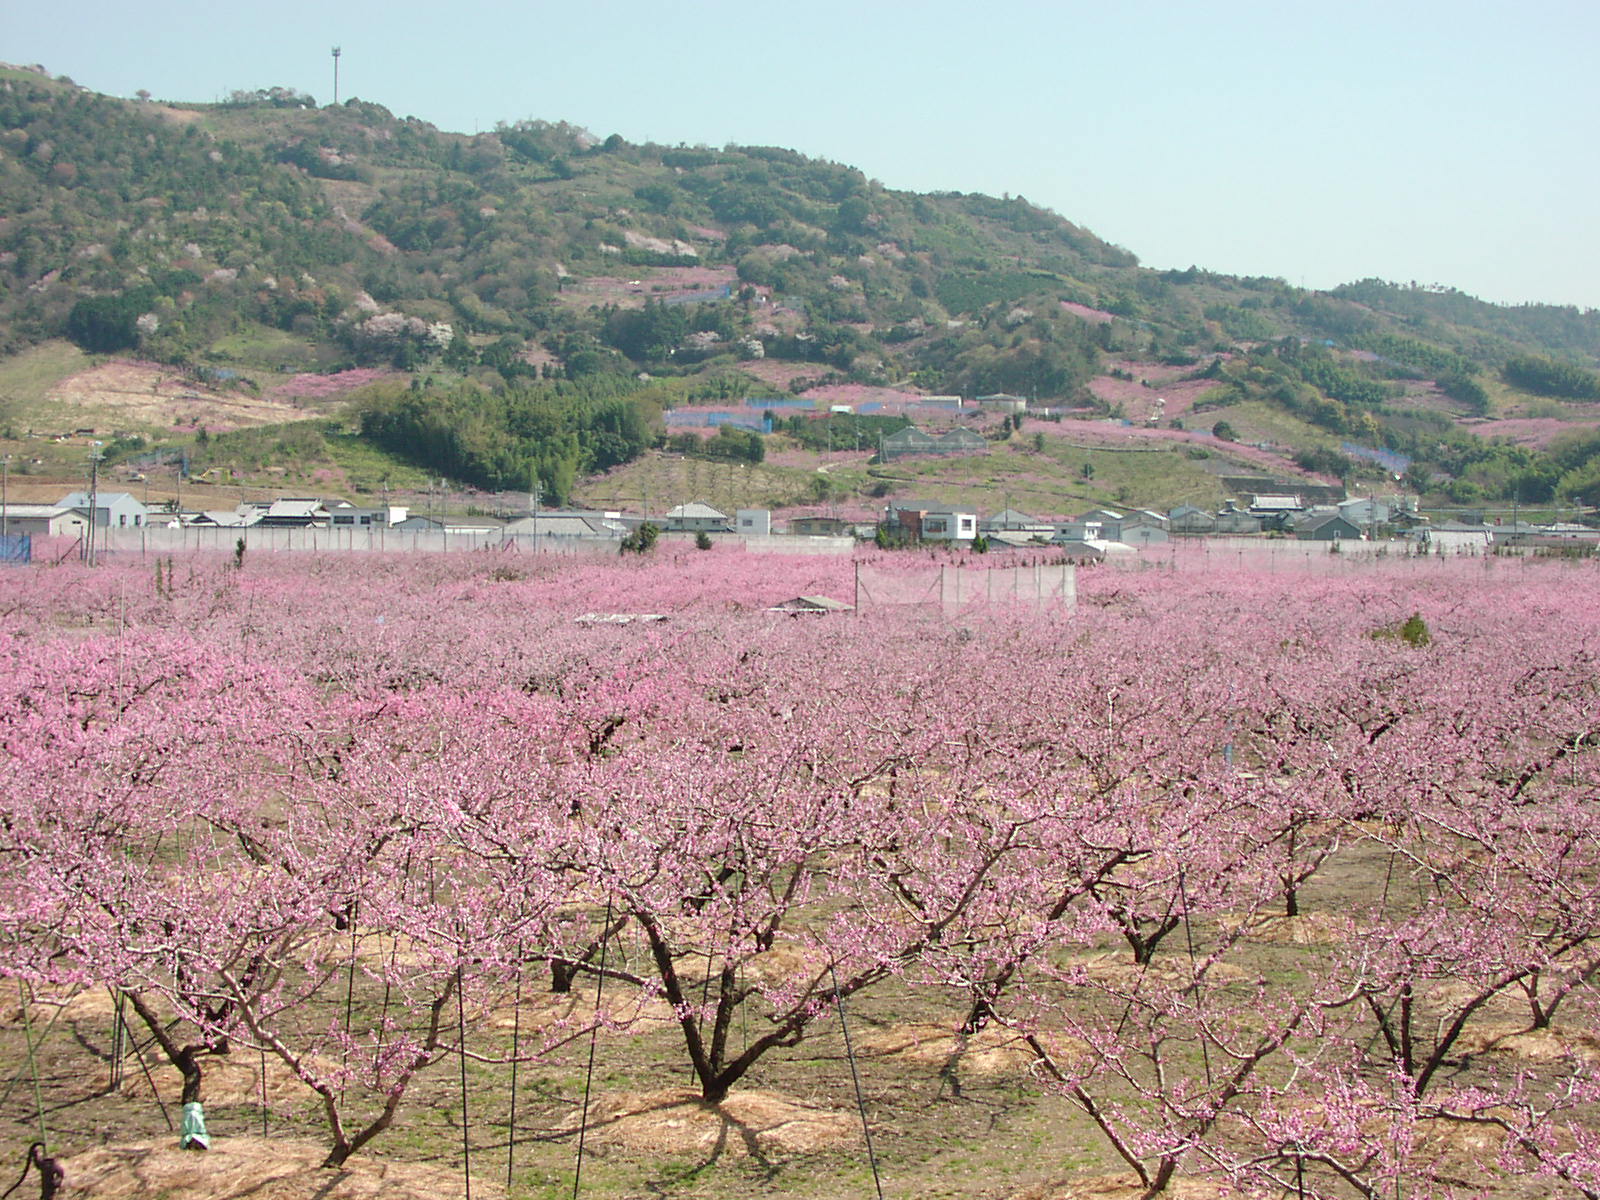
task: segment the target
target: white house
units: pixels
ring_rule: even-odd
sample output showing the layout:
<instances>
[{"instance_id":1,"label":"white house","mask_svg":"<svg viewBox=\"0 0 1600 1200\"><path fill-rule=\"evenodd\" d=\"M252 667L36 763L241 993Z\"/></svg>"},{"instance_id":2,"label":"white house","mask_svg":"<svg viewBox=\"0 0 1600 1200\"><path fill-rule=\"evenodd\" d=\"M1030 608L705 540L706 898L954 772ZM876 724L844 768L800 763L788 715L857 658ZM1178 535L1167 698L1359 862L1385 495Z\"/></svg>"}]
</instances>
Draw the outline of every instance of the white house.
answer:
<instances>
[{"instance_id":1,"label":"white house","mask_svg":"<svg viewBox=\"0 0 1600 1200\"><path fill-rule=\"evenodd\" d=\"M336 529L383 528L404 520L408 511L404 506L361 507L342 499L325 505L329 526Z\"/></svg>"},{"instance_id":2,"label":"white house","mask_svg":"<svg viewBox=\"0 0 1600 1200\"><path fill-rule=\"evenodd\" d=\"M131 494L124 492L101 492L96 493L93 501L94 523L99 528L139 527L145 524L147 513L146 506ZM88 492L72 492L56 503L58 507L80 510L87 516L91 507L91 498Z\"/></svg>"},{"instance_id":3,"label":"white house","mask_svg":"<svg viewBox=\"0 0 1600 1200\"><path fill-rule=\"evenodd\" d=\"M941 541L973 541L978 533L978 516L975 510L964 510L951 508L925 510L922 515L921 535L924 540Z\"/></svg>"},{"instance_id":4,"label":"white house","mask_svg":"<svg viewBox=\"0 0 1600 1200\"><path fill-rule=\"evenodd\" d=\"M729 516L702 502L693 501L673 507L665 516L665 527L668 531L687 532L729 532L731 528Z\"/></svg>"},{"instance_id":5,"label":"white house","mask_svg":"<svg viewBox=\"0 0 1600 1200\"><path fill-rule=\"evenodd\" d=\"M905 503L891 503L886 510L886 524L889 529L903 532L914 539L926 541L971 542L979 532L977 510L956 509L950 506L926 501L913 501Z\"/></svg>"}]
</instances>

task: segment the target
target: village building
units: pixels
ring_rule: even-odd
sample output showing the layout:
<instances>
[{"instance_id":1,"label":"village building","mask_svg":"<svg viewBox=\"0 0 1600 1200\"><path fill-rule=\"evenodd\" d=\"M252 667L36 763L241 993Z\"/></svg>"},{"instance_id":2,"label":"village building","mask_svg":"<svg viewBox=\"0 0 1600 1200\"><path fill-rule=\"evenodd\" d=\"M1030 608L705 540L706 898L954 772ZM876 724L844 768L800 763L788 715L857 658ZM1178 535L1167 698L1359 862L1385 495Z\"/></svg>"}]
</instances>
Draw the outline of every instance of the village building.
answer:
<instances>
[{"instance_id":1,"label":"village building","mask_svg":"<svg viewBox=\"0 0 1600 1200\"><path fill-rule=\"evenodd\" d=\"M91 493L78 491L70 493L57 502L58 507L80 510L87 517L93 505L93 522L96 528L121 528L142 526L146 521L147 507L128 492L98 492L91 501Z\"/></svg>"},{"instance_id":2,"label":"village building","mask_svg":"<svg viewBox=\"0 0 1600 1200\"><path fill-rule=\"evenodd\" d=\"M672 532L732 532L732 524L728 515L700 501L693 501L674 507L665 514L665 530Z\"/></svg>"},{"instance_id":3,"label":"village building","mask_svg":"<svg viewBox=\"0 0 1600 1200\"><path fill-rule=\"evenodd\" d=\"M857 530L855 523L837 517L817 515L790 518L787 529L791 535L802 536L850 536Z\"/></svg>"},{"instance_id":4,"label":"village building","mask_svg":"<svg viewBox=\"0 0 1600 1200\"><path fill-rule=\"evenodd\" d=\"M1316 516L1313 520L1303 521L1295 526L1294 535L1298 540L1335 542L1343 540L1356 540L1362 538L1362 532L1358 526L1338 512Z\"/></svg>"},{"instance_id":5,"label":"village building","mask_svg":"<svg viewBox=\"0 0 1600 1200\"><path fill-rule=\"evenodd\" d=\"M10 535L49 536L81 536L88 527L88 518L85 510L58 505L26 503L6 505L4 519L5 532Z\"/></svg>"},{"instance_id":6,"label":"village building","mask_svg":"<svg viewBox=\"0 0 1600 1200\"><path fill-rule=\"evenodd\" d=\"M736 532L742 535L763 537L770 536L772 532L771 512L767 509L746 509L736 510Z\"/></svg>"},{"instance_id":7,"label":"village building","mask_svg":"<svg viewBox=\"0 0 1600 1200\"><path fill-rule=\"evenodd\" d=\"M976 510L958 508L930 501L913 501L905 503L888 505L885 515L885 526L889 531L920 541L972 542L978 534L978 515Z\"/></svg>"}]
</instances>

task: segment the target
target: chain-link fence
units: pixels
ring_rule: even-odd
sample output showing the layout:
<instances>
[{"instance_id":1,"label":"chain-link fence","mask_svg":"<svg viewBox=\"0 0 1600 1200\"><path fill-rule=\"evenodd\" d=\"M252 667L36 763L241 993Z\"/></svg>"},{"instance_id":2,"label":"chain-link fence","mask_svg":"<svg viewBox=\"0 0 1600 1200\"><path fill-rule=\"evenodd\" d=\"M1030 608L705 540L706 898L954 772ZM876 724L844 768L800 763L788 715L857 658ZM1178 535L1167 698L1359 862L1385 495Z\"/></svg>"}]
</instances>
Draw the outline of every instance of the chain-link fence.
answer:
<instances>
[{"instance_id":1,"label":"chain-link fence","mask_svg":"<svg viewBox=\"0 0 1600 1200\"><path fill-rule=\"evenodd\" d=\"M1076 604L1076 566L1066 562L1037 562L1015 566L997 567L944 564L929 566L902 566L879 563L857 563L856 600L858 611L897 605L930 605L949 613L973 606L998 604L1073 609Z\"/></svg>"}]
</instances>

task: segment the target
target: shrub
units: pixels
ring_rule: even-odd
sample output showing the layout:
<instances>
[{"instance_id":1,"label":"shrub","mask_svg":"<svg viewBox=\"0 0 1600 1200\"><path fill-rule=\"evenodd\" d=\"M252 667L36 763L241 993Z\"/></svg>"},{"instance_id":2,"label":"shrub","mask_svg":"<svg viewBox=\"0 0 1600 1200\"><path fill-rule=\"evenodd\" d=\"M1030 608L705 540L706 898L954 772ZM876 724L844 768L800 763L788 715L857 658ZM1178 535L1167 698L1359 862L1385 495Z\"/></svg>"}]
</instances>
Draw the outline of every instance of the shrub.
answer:
<instances>
[{"instance_id":1,"label":"shrub","mask_svg":"<svg viewBox=\"0 0 1600 1200\"><path fill-rule=\"evenodd\" d=\"M625 554L629 553L646 554L653 550L658 540L660 532L659 528L651 522L647 521L622 539L620 546L620 553Z\"/></svg>"},{"instance_id":2,"label":"shrub","mask_svg":"<svg viewBox=\"0 0 1600 1200\"><path fill-rule=\"evenodd\" d=\"M1429 645L1433 639L1425 621L1417 611L1410 616L1405 621L1375 629L1371 636L1376 640L1400 640L1413 647L1419 648Z\"/></svg>"}]
</instances>

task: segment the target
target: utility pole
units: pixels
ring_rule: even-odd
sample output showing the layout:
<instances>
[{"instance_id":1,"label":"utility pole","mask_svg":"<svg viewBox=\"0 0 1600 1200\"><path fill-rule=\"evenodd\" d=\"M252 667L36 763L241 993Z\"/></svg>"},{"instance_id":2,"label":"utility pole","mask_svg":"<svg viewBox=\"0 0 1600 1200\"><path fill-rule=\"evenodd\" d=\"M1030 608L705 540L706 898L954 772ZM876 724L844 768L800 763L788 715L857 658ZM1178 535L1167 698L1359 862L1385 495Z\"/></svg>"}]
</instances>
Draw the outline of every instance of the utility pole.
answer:
<instances>
[{"instance_id":1,"label":"utility pole","mask_svg":"<svg viewBox=\"0 0 1600 1200\"><path fill-rule=\"evenodd\" d=\"M8 487L9 465L11 458L11 454L5 454L0 465L0 540L9 536L8 515Z\"/></svg>"},{"instance_id":2,"label":"utility pole","mask_svg":"<svg viewBox=\"0 0 1600 1200\"><path fill-rule=\"evenodd\" d=\"M86 563L91 567L96 566L95 545L95 534L98 512L98 469L103 456L100 443L96 442L90 456L91 471L89 501L90 510L86 546Z\"/></svg>"},{"instance_id":3,"label":"utility pole","mask_svg":"<svg viewBox=\"0 0 1600 1200\"><path fill-rule=\"evenodd\" d=\"M334 46L331 50L333 62L333 105L337 107L339 87L338 79L339 73L339 62L342 51L340 46Z\"/></svg>"}]
</instances>

